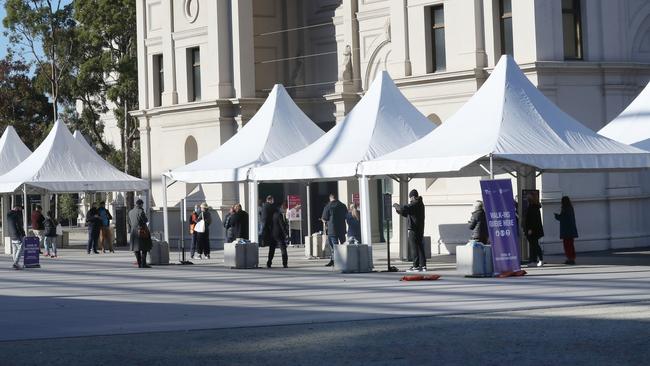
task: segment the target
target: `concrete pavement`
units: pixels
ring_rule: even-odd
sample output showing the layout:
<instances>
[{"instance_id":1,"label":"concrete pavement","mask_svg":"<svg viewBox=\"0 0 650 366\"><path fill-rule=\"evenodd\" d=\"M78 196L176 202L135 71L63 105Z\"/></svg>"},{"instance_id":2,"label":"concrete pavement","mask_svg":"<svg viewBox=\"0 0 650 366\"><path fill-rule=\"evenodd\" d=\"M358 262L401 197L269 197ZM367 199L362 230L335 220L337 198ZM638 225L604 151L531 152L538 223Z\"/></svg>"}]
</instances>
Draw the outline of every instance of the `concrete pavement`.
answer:
<instances>
[{"instance_id":1,"label":"concrete pavement","mask_svg":"<svg viewBox=\"0 0 650 366\"><path fill-rule=\"evenodd\" d=\"M462 352L464 342L484 344L493 336L488 330L505 320L513 334L536 338L539 332L573 331L569 324L577 325L576 332L593 335L597 328L620 330L620 337L609 339L620 347L619 340L648 336L639 332L647 328L650 297L650 252L643 250L579 255L578 267L553 264L529 270L529 276L509 279L465 278L456 273L450 256L436 257L428 267L443 277L440 281L400 282L401 273L339 274L324 266L326 260L305 260L301 248L290 250L290 269L230 270L221 265L221 252L215 252L213 258L190 266L171 265L145 269L134 268L131 253L125 252L89 256L79 250L62 250L60 259L43 259L43 268L20 271L10 269L9 257L0 257L0 302L3 310L0 320L0 353L32 344L62 344L54 338L85 337L66 344L106 342L128 346L138 336L130 333L147 333L148 345L169 356L169 360L181 360L184 354L197 356L194 352L169 348L181 333L195 340L199 348L202 335L215 340L207 353L190 359L199 361L211 354L230 353L233 364L252 360L245 354L235 355L234 339L245 339L252 346L279 353L285 346L272 338L274 333L296 342L295 334L309 333L288 353L311 365L310 357L321 360L320 356L299 356L297 349L324 346L320 353L333 353L339 338L370 347L362 338L374 334L383 340L374 345L378 350L402 342L392 335L415 332L413 344L428 343L417 338L441 338L434 344L449 345L442 352L457 349ZM486 339L475 339L457 329L474 329ZM631 319L620 319L622 310L637 309ZM415 360L425 363L426 358L397 358L391 364ZM377 267L382 260L382 248L377 246L375 255ZM56 354L74 350L53 345ZM551 345L559 342L543 337L541 341ZM371 364L382 364L385 360L373 357ZM427 325L442 324L441 328L421 329ZM549 257L550 262L561 263L561 257ZM544 326L547 317L556 329ZM24 343L17 340L50 339ZM262 338L251 337L248 328ZM593 317L587 309L598 309ZM366 336L354 337L357 330ZM230 334L233 338L226 341L222 337ZM310 328L320 330L311 336Z\"/></svg>"}]
</instances>

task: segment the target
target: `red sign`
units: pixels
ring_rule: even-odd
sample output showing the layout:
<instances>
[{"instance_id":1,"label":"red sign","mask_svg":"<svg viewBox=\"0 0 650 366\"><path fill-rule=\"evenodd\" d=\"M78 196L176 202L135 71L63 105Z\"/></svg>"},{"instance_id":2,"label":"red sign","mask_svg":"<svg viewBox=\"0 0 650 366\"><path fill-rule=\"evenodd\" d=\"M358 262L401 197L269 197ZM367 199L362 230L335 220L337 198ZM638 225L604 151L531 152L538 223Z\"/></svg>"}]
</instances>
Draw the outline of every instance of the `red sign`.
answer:
<instances>
[{"instance_id":1,"label":"red sign","mask_svg":"<svg viewBox=\"0 0 650 366\"><path fill-rule=\"evenodd\" d=\"M298 195L288 195L287 198L287 219L290 221L297 221L301 220L301 197Z\"/></svg>"}]
</instances>

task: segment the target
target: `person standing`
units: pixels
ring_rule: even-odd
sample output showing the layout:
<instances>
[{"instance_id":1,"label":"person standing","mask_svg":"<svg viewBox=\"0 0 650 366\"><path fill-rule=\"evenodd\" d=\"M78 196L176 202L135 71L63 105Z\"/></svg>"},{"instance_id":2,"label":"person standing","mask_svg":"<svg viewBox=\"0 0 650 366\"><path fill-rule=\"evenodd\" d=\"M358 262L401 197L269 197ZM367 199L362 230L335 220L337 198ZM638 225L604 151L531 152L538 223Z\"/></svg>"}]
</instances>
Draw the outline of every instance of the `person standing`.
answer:
<instances>
[{"instance_id":1,"label":"person standing","mask_svg":"<svg viewBox=\"0 0 650 366\"><path fill-rule=\"evenodd\" d=\"M337 199L336 195L332 193L329 196L329 202L325 207L322 214L321 219L323 222L324 227L327 227L327 242L331 250L331 259L325 266L334 266L334 245L345 243L346 227L346 216L348 211L345 205Z\"/></svg>"},{"instance_id":2,"label":"person standing","mask_svg":"<svg viewBox=\"0 0 650 366\"><path fill-rule=\"evenodd\" d=\"M86 215L86 222L88 230L88 234L87 253L90 254L92 249L92 253L99 254L98 250L98 243L101 227L101 221L96 203L93 203L92 206Z\"/></svg>"},{"instance_id":3,"label":"person standing","mask_svg":"<svg viewBox=\"0 0 650 366\"><path fill-rule=\"evenodd\" d=\"M206 202L202 202L200 206L200 211L198 215L197 225L203 220L203 231L197 230L195 225L196 236L197 234L197 241L199 256L204 255L206 259L210 259L210 250L209 231L209 227L212 221L208 206Z\"/></svg>"},{"instance_id":4,"label":"person standing","mask_svg":"<svg viewBox=\"0 0 650 366\"><path fill-rule=\"evenodd\" d=\"M198 220L199 215L200 211L200 205L195 205L189 221L189 230L191 238L191 246L190 251L191 259L195 259L195 254L198 248L197 234L194 229ZM200 253L196 258L201 259Z\"/></svg>"},{"instance_id":5,"label":"person standing","mask_svg":"<svg viewBox=\"0 0 650 366\"><path fill-rule=\"evenodd\" d=\"M106 253L107 246L110 252L114 254L112 233L110 226L110 222L113 218L109 211L105 206L105 202L101 201L99 205L98 211L101 224L100 230L99 247L102 252Z\"/></svg>"},{"instance_id":6,"label":"person standing","mask_svg":"<svg viewBox=\"0 0 650 366\"><path fill-rule=\"evenodd\" d=\"M361 238L360 219L358 211L355 204L353 203L349 205L349 209L346 218L346 222L348 227L347 232L347 241L350 242L357 242L357 243L361 242Z\"/></svg>"},{"instance_id":7,"label":"person standing","mask_svg":"<svg viewBox=\"0 0 650 366\"><path fill-rule=\"evenodd\" d=\"M472 232L471 239L487 245L489 238L486 215L484 209L482 201L476 201L473 206L473 210L469 224L469 228Z\"/></svg>"},{"instance_id":8,"label":"person standing","mask_svg":"<svg viewBox=\"0 0 650 366\"><path fill-rule=\"evenodd\" d=\"M232 231L232 235L235 240L240 238L247 240L249 239L249 228L248 224L249 216L247 212L243 210L241 204L237 203L239 204L234 205L234 212L230 220L230 224Z\"/></svg>"},{"instance_id":9,"label":"person standing","mask_svg":"<svg viewBox=\"0 0 650 366\"><path fill-rule=\"evenodd\" d=\"M261 246L271 246L274 242L272 233L273 229L273 216L277 210L274 205L274 197L270 195L266 197L266 200L261 209L261 219L262 227L260 235L261 239Z\"/></svg>"},{"instance_id":10,"label":"person standing","mask_svg":"<svg viewBox=\"0 0 650 366\"><path fill-rule=\"evenodd\" d=\"M12 247L13 261L13 268L17 270L23 269L19 263L20 259L23 254L25 233L23 225L22 206L16 205L7 215L7 225Z\"/></svg>"},{"instance_id":11,"label":"person standing","mask_svg":"<svg viewBox=\"0 0 650 366\"><path fill-rule=\"evenodd\" d=\"M396 203L393 206L398 214L408 219L408 241L410 249L414 256L413 265L408 271L426 271L426 258L423 241L424 233L425 208L422 200L417 191L414 189L409 192L409 204L402 206Z\"/></svg>"},{"instance_id":12,"label":"person standing","mask_svg":"<svg viewBox=\"0 0 650 366\"><path fill-rule=\"evenodd\" d=\"M47 211L44 223L44 243L45 255L53 258L57 258L57 226L58 222L53 216L51 211Z\"/></svg>"},{"instance_id":13,"label":"person standing","mask_svg":"<svg viewBox=\"0 0 650 366\"><path fill-rule=\"evenodd\" d=\"M43 251L40 251L40 245L44 245L44 217L42 214L42 208L40 205L36 205L34 210L31 213L31 221L32 231L34 235L39 238L39 250L40 254L43 254Z\"/></svg>"},{"instance_id":14,"label":"person standing","mask_svg":"<svg viewBox=\"0 0 650 366\"><path fill-rule=\"evenodd\" d=\"M273 258L277 247L280 247L281 250L283 267L287 269L288 265L287 241L288 237L288 223L285 216L284 207L276 209L272 218L273 227L272 225L272 236L273 240L269 246L268 258L267 263L267 268L271 268Z\"/></svg>"},{"instance_id":15,"label":"person standing","mask_svg":"<svg viewBox=\"0 0 650 366\"><path fill-rule=\"evenodd\" d=\"M541 205L536 195L529 193L527 197L528 203L528 207L525 216L524 227L524 231L529 244L529 251L530 255L529 260L529 267L539 267L543 266L543 253L538 240L544 236L541 214Z\"/></svg>"},{"instance_id":16,"label":"person standing","mask_svg":"<svg viewBox=\"0 0 650 366\"><path fill-rule=\"evenodd\" d=\"M578 236L574 211L572 204L568 196L563 196L561 200L561 210L559 214L557 213L554 214L556 220L560 221L560 237L563 241L563 245L566 258L565 264L574 266L576 257L574 241Z\"/></svg>"},{"instance_id":17,"label":"person standing","mask_svg":"<svg viewBox=\"0 0 650 366\"><path fill-rule=\"evenodd\" d=\"M130 210L128 215L130 231L130 250L134 252L137 262L139 268L151 268L147 263L147 253L152 249L152 242L148 227L148 219L143 208L143 201L138 199L134 208Z\"/></svg>"},{"instance_id":18,"label":"person standing","mask_svg":"<svg viewBox=\"0 0 650 366\"><path fill-rule=\"evenodd\" d=\"M229 211L225 216L223 221L223 225L225 230L225 238L227 243L229 243L233 242L235 238L233 236L231 223L232 217L234 213L234 206L230 207Z\"/></svg>"}]
</instances>

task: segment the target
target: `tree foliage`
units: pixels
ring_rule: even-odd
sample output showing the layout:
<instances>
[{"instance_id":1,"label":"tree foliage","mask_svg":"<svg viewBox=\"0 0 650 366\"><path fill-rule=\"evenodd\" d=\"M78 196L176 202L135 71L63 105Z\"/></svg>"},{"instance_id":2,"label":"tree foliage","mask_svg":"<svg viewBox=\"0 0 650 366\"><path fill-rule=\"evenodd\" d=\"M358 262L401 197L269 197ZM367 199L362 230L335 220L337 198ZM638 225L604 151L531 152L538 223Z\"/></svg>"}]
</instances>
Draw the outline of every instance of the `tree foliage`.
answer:
<instances>
[{"instance_id":1,"label":"tree foliage","mask_svg":"<svg viewBox=\"0 0 650 366\"><path fill-rule=\"evenodd\" d=\"M11 45L8 52L26 59L24 55L29 55L36 68L37 84L49 95L52 102L54 119L58 116L58 106L61 95L61 85L68 74L73 62L73 55L76 21L72 18L73 6L68 1L60 0L6 0L5 4L6 16L3 20Z\"/></svg>"},{"instance_id":2,"label":"tree foliage","mask_svg":"<svg viewBox=\"0 0 650 366\"><path fill-rule=\"evenodd\" d=\"M0 127L4 130L5 126L12 125L28 147L33 150L39 145L47 131L47 123L52 117L51 106L47 98L34 87L34 81L29 74L29 66L21 61L12 59L10 55L0 61Z\"/></svg>"}]
</instances>

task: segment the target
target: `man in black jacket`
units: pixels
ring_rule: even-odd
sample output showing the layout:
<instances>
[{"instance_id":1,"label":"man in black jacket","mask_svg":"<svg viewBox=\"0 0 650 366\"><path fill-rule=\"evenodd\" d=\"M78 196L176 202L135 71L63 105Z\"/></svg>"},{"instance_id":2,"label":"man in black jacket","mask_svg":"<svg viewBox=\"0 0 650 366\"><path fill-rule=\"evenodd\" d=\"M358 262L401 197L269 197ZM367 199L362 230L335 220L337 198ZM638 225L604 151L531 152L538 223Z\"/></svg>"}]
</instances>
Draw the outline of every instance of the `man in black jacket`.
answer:
<instances>
[{"instance_id":1,"label":"man in black jacket","mask_svg":"<svg viewBox=\"0 0 650 366\"><path fill-rule=\"evenodd\" d=\"M269 246L269 250L267 264L267 268L271 268L273 257L274 259L275 249L279 246L281 250L283 267L287 269L288 263L287 245L288 231L288 224L285 217L283 208L278 208L274 213L272 219L273 224L272 229L272 235L273 241Z\"/></svg>"},{"instance_id":2,"label":"man in black jacket","mask_svg":"<svg viewBox=\"0 0 650 366\"><path fill-rule=\"evenodd\" d=\"M268 246L272 245L273 241L272 233L273 225L273 215L277 210L274 204L274 197L270 195L266 197L266 202L262 205L261 210L261 221L262 227L260 235L261 239L261 246Z\"/></svg>"},{"instance_id":3,"label":"man in black jacket","mask_svg":"<svg viewBox=\"0 0 650 366\"><path fill-rule=\"evenodd\" d=\"M409 194L410 203L402 207L398 204L394 204L393 206L398 214L407 218L408 222L408 241L410 249L414 255L413 265L408 271L426 271L426 259L423 240L425 213L425 208L422 201L422 199L414 188Z\"/></svg>"},{"instance_id":4,"label":"man in black jacket","mask_svg":"<svg viewBox=\"0 0 650 366\"><path fill-rule=\"evenodd\" d=\"M23 242L25 235L22 212L23 208L20 206L15 206L7 215L7 223L8 233L10 237L12 247L13 259L13 268L18 270L23 268L19 264L24 249Z\"/></svg>"},{"instance_id":5,"label":"man in black jacket","mask_svg":"<svg viewBox=\"0 0 650 366\"><path fill-rule=\"evenodd\" d=\"M348 212L347 206L337 199L336 195L332 193L329 197L330 202L324 208L321 219L326 227L327 229L327 242L331 249L331 261L325 266L334 266L334 245L339 244L343 244L346 240L345 236L346 232L346 216Z\"/></svg>"}]
</instances>

